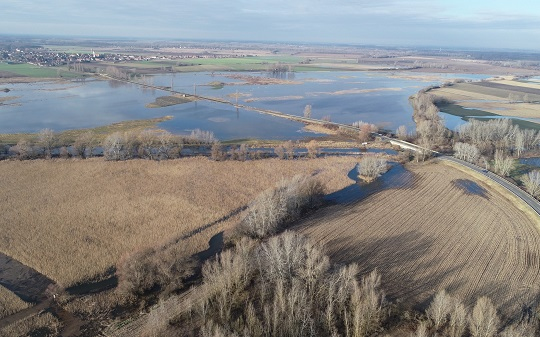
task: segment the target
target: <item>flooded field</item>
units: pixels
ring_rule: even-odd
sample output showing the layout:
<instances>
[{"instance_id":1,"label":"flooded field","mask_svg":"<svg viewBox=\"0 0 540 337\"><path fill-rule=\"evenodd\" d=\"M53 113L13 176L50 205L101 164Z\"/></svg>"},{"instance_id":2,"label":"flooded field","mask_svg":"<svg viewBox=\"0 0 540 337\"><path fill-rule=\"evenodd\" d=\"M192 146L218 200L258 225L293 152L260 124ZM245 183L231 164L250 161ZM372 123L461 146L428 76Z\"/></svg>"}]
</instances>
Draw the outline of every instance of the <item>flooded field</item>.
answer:
<instances>
[{"instance_id":1,"label":"flooded field","mask_svg":"<svg viewBox=\"0 0 540 337\"><path fill-rule=\"evenodd\" d=\"M158 108L145 107L168 93L114 81L88 80L84 82L4 84L10 92L0 92L0 99L4 96L12 97L0 106L0 133L36 132L43 128L50 128L56 131L79 128L88 128L128 120L153 118L168 115L175 117L158 126L177 134L189 134L191 130L198 128L213 131L219 140L246 138L285 139L298 139L306 136L302 123L286 120L211 102L192 102ZM408 97L423 87L455 78L477 79L487 77L482 75L442 74L435 77L407 76L397 76L390 72L316 72L294 73L287 78L274 81L254 80L268 75L264 73L214 73L184 73L149 76L143 79L146 84L171 87L177 91L215 97L235 102L238 96L238 103L265 109L270 109L301 116L307 103L312 105L312 117L319 118L329 116L332 121L346 123L362 120L392 130L401 125L414 129Z\"/></svg>"}]
</instances>

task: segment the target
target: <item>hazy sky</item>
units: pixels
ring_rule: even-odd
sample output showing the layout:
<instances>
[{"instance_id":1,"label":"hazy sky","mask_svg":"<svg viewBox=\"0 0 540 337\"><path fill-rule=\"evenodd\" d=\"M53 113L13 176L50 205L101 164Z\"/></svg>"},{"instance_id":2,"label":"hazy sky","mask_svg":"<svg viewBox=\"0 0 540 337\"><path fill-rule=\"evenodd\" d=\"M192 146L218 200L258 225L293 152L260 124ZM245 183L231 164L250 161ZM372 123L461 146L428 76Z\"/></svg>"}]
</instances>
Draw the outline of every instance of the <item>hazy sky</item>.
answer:
<instances>
[{"instance_id":1,"label":"hazy sky","mask_svg":"<svg viewBox=\"0 0 540 337\"><path fill-rule=\"evenodd\" d=\"M249 40L307 42L329 42L363 44L451 46L534 49L540 50L540 1L536 0L189 0L156 0L0 0L0 33L72 35L87 36L118 36L159 38Z\"/></svg>"}]
</instances>

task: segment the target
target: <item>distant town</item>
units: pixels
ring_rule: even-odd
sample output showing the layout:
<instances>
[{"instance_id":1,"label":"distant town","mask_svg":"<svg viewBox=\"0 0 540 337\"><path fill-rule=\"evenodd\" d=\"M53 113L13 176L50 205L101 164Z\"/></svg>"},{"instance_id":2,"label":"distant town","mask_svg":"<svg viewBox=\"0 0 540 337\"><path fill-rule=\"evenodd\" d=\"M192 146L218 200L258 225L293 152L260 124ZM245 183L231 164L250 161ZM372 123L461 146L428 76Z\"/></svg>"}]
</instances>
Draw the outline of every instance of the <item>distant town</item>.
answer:
<instances>
[{"instance_id":1,"label":"distant town","mask_svg":"<svg viewBox=\"0 0 540 337\"><path fill-rule=\"evenodd\" d=\"M177 51L167 52L166 54L160 53L153 55L143 55L115 53L99 53L91 49L86 53L82 52L76 53L58 52L37 46L33 47L1 47L0 52L0 61L11 63L27 63L42 66L55 67L62 66L66 66L70 67L76 64L97 62L101 61L111 63L138 61L169 60L194 59L201 58L236 58L252 56L254 55L240 54L212 53L205 51L199 53L189 52L183 52L179 47Z\"/></svg>"}]
</instances>

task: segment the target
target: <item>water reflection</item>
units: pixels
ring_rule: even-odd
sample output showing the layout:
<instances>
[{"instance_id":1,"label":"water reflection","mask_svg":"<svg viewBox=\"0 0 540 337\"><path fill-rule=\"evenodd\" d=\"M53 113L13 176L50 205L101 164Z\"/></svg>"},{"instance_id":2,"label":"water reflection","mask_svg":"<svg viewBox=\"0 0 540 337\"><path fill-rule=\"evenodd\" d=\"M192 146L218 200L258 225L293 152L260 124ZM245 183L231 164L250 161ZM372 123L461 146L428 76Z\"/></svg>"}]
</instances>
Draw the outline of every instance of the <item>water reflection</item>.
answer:
<instances>
[{"instance_id":1,"label":"water reflection","mask_svg":"<svg viewBox=\"0 0 540 337\"><path fill-rule=\"evenodd\" d=\"M341 190L328 195L324 198L330 202L340 204L346 204L364 199L370 195L387 189L406 188L412 186L414 179L414 174L404 168L403 165L395 163L390 163L393 165L388 172L372 182L368 183L363 183L358 180L358 165L348 173L348 178L357 182Z\"/></svg>"},{"instance_id":2,"label":"water reflection","mask_svg":"<svg viewBox=\"0 0 540 337\"><path fill-rule=\"evenodd\" d=\"M303 124L249 111L241 111L235 107L202 101L153 109L146 108L145 105L166 94L157 90L117 81L87 80L84 85L74 87L71 83L49 83L8 84L9 93L0 92L0 96L19 96L14 105L0 107L0 133L36 132L44 128L50 128L56 131L79 128L89 128L129 120L154 118L170 115L175 118L159 125L163 129L180 134L187 133L196 128L212 131L221 140L244 138L263 138L281 140L295 140L307 136L302 133ZM412 110L408 103L408 97L429 83L414 79L390 77L391 73L342 72L323 72L293 73L286 71L274 75L281 78L294 79L296 84L239 84L237 80L229 78L230 73L184 73L147 76L138 79L144 83L167 87L172 86L179 92L191 93L195 90L200 94L228 100L238 91L242 94L238 104L249 98L278 97L292 97L296 99L270 100L256 100L247 104L258 108L275 110L296 115L303 115L304 108L308 103L313 106L312 115L315 119L329 114L334 122L350 123L360 120L381 125L391 130L403 124L413 131ZM316 92L349 92L359 89L401 88L397 91L386 90L359 94L337 94L311 95ZM225 82L223 89L216 90L204 85L213 81ZM248 73L249 76L267 76L267 73Z\"/></svg>"}]
</instances>

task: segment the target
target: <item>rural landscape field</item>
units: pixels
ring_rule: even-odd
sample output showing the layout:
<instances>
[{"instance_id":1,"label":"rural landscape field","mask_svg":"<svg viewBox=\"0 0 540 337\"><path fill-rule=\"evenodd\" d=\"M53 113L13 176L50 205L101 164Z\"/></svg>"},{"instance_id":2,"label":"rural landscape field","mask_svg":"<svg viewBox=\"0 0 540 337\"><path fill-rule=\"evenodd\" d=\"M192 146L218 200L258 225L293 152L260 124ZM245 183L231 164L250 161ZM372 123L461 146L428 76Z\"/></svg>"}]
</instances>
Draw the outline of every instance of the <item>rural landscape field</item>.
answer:
<instances>
[{"instance_id":1,"label":"rural landscape field","mask_svg":"<svg viewBox=\"0 0 540 337\"><path fill-rule=\"evenodd\" d=\"M505 190L495 185L485 183L485 178L468 174L465 170L442 161L408 167L413 176L397 176L393 179L410 179L406 185L398 189L386 190L370 197L359 203L330 207L298 224L298 230L326 247L331 258L342 264L357 262L365 273L377 268L382 276L382 284L390 299L399 299L403 303L422 307L429 303L435 289L444 289L471 305L476 298L483 296L497 299L500 313L511 319L511 315L521 314L523 304L532 302L538 294L538 246L540 222L537 215L518 199L507 196Z\"/></svg>"},{"instance_id":2,"label":"rural landscape field","mask_svg":"<svg viewBox=\"0 0 540 337\"><path fill-rule=\"evenodd\" d=\"M155 5L128 0L79 2L28 0L3 2L0 18L0 337L176 337L314 337L540 337L540 49L533 43L539 39L540 4L519 2L361 1L328 3L306 0L287 2L208 1L187 3L167 0Z\"/></svg>"}]
</instances>

